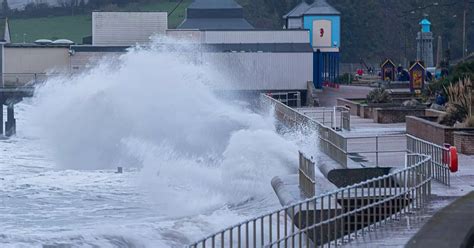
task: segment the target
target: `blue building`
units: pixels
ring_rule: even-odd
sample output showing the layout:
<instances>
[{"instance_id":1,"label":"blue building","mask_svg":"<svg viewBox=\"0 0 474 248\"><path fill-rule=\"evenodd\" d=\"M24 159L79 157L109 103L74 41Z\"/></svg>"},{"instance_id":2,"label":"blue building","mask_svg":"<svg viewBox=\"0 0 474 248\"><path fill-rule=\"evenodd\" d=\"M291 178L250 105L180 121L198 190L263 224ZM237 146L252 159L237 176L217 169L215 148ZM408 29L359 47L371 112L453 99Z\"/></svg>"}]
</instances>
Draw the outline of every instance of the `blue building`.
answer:
<instances>
[{"instance_id":1,"label":"blue building","mask_svg":"<svg viewBox=\"0 0 474 248\"><path fill-rule=\"evenodd\" d=\"M287 14L284 17L287 29L306 29L310 31L310 43L313 49L313 81L316 88L322 88L324 82L334 82L339 74L340 48L340 32L341 28L340 17L340 12L330 5L324 0L315 0L311 5L304 1L298 5Z\"/></svg>"}]
</instances>

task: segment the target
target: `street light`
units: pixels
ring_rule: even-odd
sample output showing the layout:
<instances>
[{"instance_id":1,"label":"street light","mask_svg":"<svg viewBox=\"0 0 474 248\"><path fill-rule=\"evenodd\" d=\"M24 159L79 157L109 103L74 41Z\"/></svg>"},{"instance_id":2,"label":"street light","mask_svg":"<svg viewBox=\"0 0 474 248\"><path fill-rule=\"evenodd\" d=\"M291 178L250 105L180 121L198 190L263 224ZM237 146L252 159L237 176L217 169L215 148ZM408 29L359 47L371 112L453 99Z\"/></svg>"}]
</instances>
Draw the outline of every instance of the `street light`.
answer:
<instances>
[{"instance_id":1,"label":"street light","mask_svg":"<svg viewBox=\"0 0 474 248\"><path fill-rule=\"evenodd\" d=\"M463 17L463 50L462 54L463 56L463 60L466 56L467 52L466 35L466 25L467 13L469 5L469 0L465 0L464 3L465 3Z\"/></svg>"}]
</instances>

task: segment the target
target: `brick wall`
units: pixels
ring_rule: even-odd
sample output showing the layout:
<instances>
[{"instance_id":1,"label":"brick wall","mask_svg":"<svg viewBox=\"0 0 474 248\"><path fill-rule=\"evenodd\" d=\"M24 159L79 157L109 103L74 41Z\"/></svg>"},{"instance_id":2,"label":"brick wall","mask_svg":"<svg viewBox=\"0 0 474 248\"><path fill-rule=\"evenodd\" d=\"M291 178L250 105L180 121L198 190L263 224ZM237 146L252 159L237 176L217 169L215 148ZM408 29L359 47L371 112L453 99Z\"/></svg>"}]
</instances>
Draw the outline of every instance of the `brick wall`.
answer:
<instances>
[{"instance_id":1,"label":"brick wall","mask_svg":"<svg viewBox=\"0 0 474 248\"><path fill-rule=\"evenodd\" d=\"M422 109L415 109L393 108L377 108L373 110L373 116L374 122L379 123L402 123L406 121L406 117L409 116L424 116L426 110Z\"/></svg>"},{"instance_id":2,"label":"brick wall","mask_svg":"<svg viewBox=\"0 0 474 248\"><path fill-rule=\"evenodd\" d=\"M474 128L455 128L442 125L436 122L437 117L423 117L423 118L411 116L406 116L406 123L407 133L414 136L436 144L441 145L445 143L449 144L454 145L454 132L465 131L474 131Z\"/></svg>"},{"instance_id":3,"label":"brick wall","mask_svg":"<svg viewBox=\"0 0 474 248\"><path fill-rule=\"evenodd\" d=\"M373 118L373 117L372 113L374 108L370 107L366 105L362 105L360 106L359 117L364 118L369 118L369 119Z\"/></svg>"},{"instance_id":4,"label":"brick wall","mask_svg":"<svg viewBox=\"0 0 474 248\"><path fill-rule=\"evenodd\" d=\"M414 136L422 139L439 145L443 145L444 143L448 143L453 144L452 139L450 142L449 136L447 140L447 134L444 127L448 128L447 127L431 121L417 117L411 116L406 116L406 123L407 133Z\"/></svg>"},{"instance_id":5,"label":"brick wall","mask_svg":"<svg viewBox=\"0 0 474 248\"><path fill-rule=\"evenodd\" d=\"M470 155L474 155L474 133L470 132L454 132L453 137L454 135L454 145L458 150L458 152L463 154Z\"/></svg>"}]
</instances>

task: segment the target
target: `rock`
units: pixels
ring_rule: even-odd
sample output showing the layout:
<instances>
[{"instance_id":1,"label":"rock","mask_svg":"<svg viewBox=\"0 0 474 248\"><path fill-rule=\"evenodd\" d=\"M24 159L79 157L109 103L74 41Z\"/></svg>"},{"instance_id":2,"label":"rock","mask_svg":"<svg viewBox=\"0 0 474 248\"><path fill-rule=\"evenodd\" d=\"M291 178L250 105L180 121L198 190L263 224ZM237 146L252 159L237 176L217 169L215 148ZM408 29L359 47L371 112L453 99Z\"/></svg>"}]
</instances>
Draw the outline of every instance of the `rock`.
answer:
<instances>
[{"instance_id":1,"label":"rock","mask_svg":"<svg viewBox=\"0 0 474 248\"><path fill-rule=\"evenodd\" d=\"M421 103L415 99L411 99L413 100L408 100L403 102L402 105L404 107L411 108L415 108L421 105Z\"/></svg>"},{"instance_id":2,"label":"rock","mask_svg":"<svg viewBox=\"0 0 474 248\"><path fill-rule=\"evenodd\" d=\"M454 128L466 128L466 124L464 123L457 122L454 124Z\"/></svg>"},{"instance_id":3,"label":"rock","mask_svg":"<svg viewBox=\"0 0 474 248\"><path fill-rule=\"evenodd\" d=\"M445 106L439 105L435 103L433 103L430 107L430 109L441 111L445 111L446 110Z\"/></svg>"}]
</instances>

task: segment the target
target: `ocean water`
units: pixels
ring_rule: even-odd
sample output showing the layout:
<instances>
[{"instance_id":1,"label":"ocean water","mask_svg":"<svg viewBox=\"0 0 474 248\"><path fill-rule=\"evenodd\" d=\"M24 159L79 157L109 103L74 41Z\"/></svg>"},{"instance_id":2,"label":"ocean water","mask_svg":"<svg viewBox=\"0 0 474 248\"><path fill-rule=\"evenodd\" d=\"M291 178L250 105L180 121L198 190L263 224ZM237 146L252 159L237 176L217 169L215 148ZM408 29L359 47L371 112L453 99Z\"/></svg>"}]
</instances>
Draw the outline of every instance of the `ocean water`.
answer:
<instances>
[{"instance_id":1,"label":"ocean water","mask_svg":"<svg viewBox=\"0 0 474 248\"><path fill-rule=\"evenodd\" d=\"M165 48L152 45L148 48L135 48L119 58L105 59L80 75L52 78L38 88L34 98L27 99L16 106L18 135L12 138L0 140L0 247L181 247L204 236L251 217L281 207L269 183L274 176L296 173L298 148L312 152L313 140L299 133L277 134L274 117L268 112L256 113L240 102L223 99L215 95L214 90L230 80L209 63L194 64L193 53L170 52ZM125 167L123 175L115 173L117 166Z\"/></svg>"}]
</instances>

